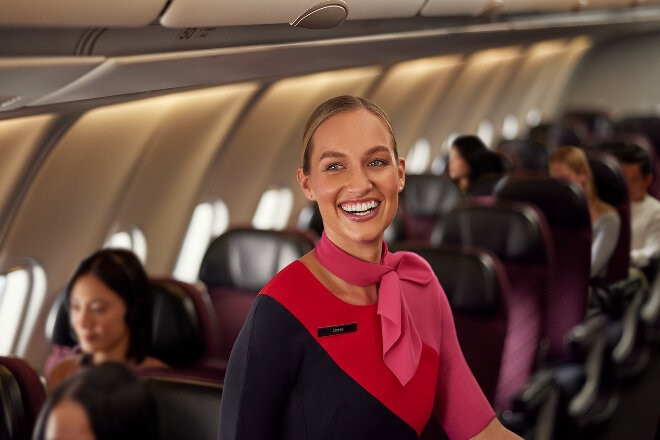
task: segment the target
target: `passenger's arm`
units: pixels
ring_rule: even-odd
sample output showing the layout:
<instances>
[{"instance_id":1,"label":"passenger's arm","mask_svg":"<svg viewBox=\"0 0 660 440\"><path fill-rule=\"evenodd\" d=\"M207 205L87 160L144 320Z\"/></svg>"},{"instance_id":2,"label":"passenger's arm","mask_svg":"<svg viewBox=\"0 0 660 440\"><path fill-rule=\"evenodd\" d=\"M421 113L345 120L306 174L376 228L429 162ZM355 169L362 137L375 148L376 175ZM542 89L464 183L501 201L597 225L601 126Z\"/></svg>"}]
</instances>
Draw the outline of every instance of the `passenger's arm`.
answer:
<instances>
[{"instance_id":1,"label":"passenger's arm","mask_svg":"<svg viewBox=\"0 0 660 440\"><path fill-rule=\"evenodd\" d=\"M631 251L631 259L633 264L638 267L644 267L648 265L651 258L660 255L660 211L656 211L649 222L647 224L647 228L644 234L645 238L644 247Z\"/></svg>"},{"instance_id":2,"label":"passenger's arm","mask_svg":"<svg viewBox=\"0 0 660 440\"><path fill-rule=\"evenodd\" d=\"M291 388L295 380L295 373L300 355L294 352L295 343L291 330L291 315L274 299L265 295L259 295L255 301L246 321L233 347L225 376L220 412L220 440L260 440L279 439L281 434L282 417Z\"/></svg>"},{"instance_id":3,"label":"passenger's arm","mask_svg":"<svg viewBox=\"0 0 660 440\"><path fill-rule=\"evenodd\" d=\"M593 230L593 234L591 250L591 277L600 275L608 263L617 245L620 231L620 219L616 213L602 215L598 220Z\"/></svg>"}]
</instances>

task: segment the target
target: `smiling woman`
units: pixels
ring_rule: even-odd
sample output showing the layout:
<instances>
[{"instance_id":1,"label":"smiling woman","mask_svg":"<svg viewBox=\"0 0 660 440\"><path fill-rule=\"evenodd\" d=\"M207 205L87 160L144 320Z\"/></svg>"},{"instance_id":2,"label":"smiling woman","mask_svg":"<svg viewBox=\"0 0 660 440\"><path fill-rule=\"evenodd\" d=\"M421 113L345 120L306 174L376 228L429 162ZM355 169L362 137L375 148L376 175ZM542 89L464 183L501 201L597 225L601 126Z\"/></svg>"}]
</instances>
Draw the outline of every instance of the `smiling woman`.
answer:
<instances>
[{"instance_id":1,"label":"smiling woman","mask_svg":"<svg viewBox=\"0 0 660 440\"><path fill-rule=\"evenodd\" d=\"M368 438L391 439L418 439L432 413L452 439L515 439L519 437L503 428L469 369L459 347L447 297L427 262L415 253L389 252L383 237L396 212L405 176L405 160L398 156L392 127L383 111L371 101L353 96L340 96L324 102L311 114L303 138L303 163L296 175L305 197L318 203L325 229L315 248L279 272L261 291L234 346L226 373L221 404L220 439L307 438L346 439Z\"/></svg>"},{"instance_id":2,"label":"smiling woman","mask_svg":"<svg viewBox=\"0 0 660 440\"><path fill-rule=\"evenodd\" d=\"M52 390L61 382L86 366L99 364L110 361L120 362L143 366L165 366L163 362L148 355L151 341L151 297L146 274L140 262L132 252L118 249L103 249L82 261L68 285L66 299L70 310L71 322L80 346L81 353L64 359L54 367L48 381L48 389Z\"/></svg>"}]
</instances>

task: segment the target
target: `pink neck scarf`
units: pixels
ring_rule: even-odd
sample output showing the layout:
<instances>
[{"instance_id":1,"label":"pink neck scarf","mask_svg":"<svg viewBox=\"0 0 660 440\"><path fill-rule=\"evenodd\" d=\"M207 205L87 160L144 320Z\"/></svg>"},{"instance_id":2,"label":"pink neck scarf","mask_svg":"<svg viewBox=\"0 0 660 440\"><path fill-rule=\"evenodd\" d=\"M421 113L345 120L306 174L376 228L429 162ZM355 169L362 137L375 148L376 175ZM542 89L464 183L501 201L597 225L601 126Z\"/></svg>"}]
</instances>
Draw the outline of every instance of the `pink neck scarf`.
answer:
<instances>
[{"instance_id":1,"label":"pink neck scarf","mask_svg":"<svg viewBox=\"0 0 660 440\"><path fill-rule=\"evenodd\" d=\"M364 261L350 255L338 247L328 239L324 232L313 251L317 259L329 271L343 280L358 286L367 286L380 283L377 313L381 318L381 324L383 343L383 361L403 386L415 375L421 357L422 345L420 336L411 316L403 294L401 281L406 281L422 287L430 283L433 275L425 261L416 254L408 252L389 253L386 243L383 241L382 264L377 264Z\"/></svg>"}]
</instances>

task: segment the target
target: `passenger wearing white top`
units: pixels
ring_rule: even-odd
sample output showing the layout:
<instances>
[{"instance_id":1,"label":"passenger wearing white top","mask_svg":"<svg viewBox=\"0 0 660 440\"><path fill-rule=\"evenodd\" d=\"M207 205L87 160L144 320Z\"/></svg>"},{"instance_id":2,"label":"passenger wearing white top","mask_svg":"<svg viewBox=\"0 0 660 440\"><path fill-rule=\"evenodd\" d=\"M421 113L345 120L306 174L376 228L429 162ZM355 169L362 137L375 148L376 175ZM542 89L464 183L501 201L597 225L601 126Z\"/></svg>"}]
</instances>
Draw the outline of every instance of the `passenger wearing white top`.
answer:
<instances>
[{"instance_id":1,"label":"passenger wearing white top","mask_svg":"<svg viewBox=\"0 0 660 440\"><path fill-rule=\"evenodd\" d=\"M660 256L660 201L649 194L648 190L654 179L654 172L650 156L642 147L632 144L617 153L626 180L631 202L631 265L641 268L647 267L651 258Z\"/></svg>"}]
</instances>

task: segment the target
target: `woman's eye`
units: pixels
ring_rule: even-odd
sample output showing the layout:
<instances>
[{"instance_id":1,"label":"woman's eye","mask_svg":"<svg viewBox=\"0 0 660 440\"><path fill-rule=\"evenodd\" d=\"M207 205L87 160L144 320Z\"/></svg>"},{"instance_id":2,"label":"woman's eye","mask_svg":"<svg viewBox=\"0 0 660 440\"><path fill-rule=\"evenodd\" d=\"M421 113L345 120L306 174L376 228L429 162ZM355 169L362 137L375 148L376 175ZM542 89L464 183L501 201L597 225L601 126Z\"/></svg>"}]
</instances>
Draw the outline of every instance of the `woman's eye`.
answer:
<instances>
[{"instance_id":1,"label":"woman's eye","mask_svg":"<svg viewBox=\"0 0 660 440\"><path fill-rule=\"evenodd\" d=\"M331 163L333 164L330 164L325 167L325 171L334 171L339 169L340 167L340 165L336 163Z\"/></svg>"},{"instance_id":2,"label":"woman's eye","mask_svg":"<svg viewBox=\"0 0 660 440\"><path fill-rule=\"evenodd\" d=\"M371 166L379 166L386 165L387 163L385 160L381 159L375 159L369 162L370 167Z\"/></svg>"}]
</instances>

